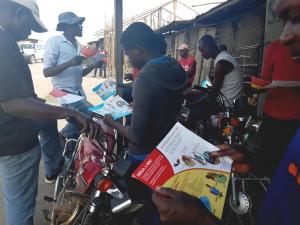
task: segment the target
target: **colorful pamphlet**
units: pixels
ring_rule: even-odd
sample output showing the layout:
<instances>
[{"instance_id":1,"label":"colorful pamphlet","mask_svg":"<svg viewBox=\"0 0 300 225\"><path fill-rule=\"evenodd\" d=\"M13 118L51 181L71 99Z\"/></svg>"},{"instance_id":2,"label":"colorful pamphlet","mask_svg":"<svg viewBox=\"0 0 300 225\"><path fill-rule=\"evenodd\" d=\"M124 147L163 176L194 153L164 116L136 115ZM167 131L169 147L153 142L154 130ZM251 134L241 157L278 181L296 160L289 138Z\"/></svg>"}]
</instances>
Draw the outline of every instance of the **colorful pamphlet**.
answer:
<instances>
[{"instance_id":1,"label":"colorful pamphlet","mask_svg":"<svg viewBox=\"0 0 300 225\"><path fill-rule=\"evenodd\" d=\"M53 89L45 98L47 104L59 106L59 105L68 104L74 103L79 101L85 98L82 96L71 94L67 92L56 89Z\"/></svg>"},{"instance_id":2,"label":"colorful pamphlet","mask_svg":"<svg viewBox=\"0 0 300 225\"><path fill-rule=\"evenodd\" d=\"M256 89L268 89L284 87L285 88L293 88L300 87L300 81L298 80L294 81L288 80L274 80L270 81L264 80L260 78L258 78L254 76L252 76L251 79L251 87L255 88Z\"/></svg>"},{"instance_id":3,"label":"colorful pamphlet","mask_svg":"<svg viewBox=\"0 0 300 225\"><path fill-rule=\"evenodd\" d=\"M126 101L119 96L118 95L109 99L105 102L97 106L89 108L89 110L93 111L93 112L102 116L106 115L107 114L111 114L112 116L115 120L126 116L132 114L132 109Z\"/></svg>"},{"instance_id":4,"label":"colorful pamphlet","mask_svg":"<svg viewBox=\"0 0 300 225\"><path fill-rule=\"evenodd\" d=\"M104 58L98 51L92 48L86 47L87 48L83 48L80 53L81 56L85 58L84 59L82 63L84 65L87 67L88 67L98 62L100 62L100 60Z\"/></svg>"},{"instance_id":5,"label":"colorful pamphlet","mask_svg":"<svg viewBox=\"0 0 300 225\"><path fill-rule=\"evenodd\" d=\"M177 123L155 149L151 153L147 158L137 169L132 176L153 189L160 186L164 187L168 187L176 190L185 192L200 199L210 212L221 219L222 215L231 171L232 160L228 157L216 158L211 157L211 152L219 149L217 147L209 143L192 132L179 123Z\"/></svg>"},{"instance_id":6,"label":"colorful pamphlet","mask_svg":"<svg viewBox=\"0 0 300 225\"><path fill-rule=\"evenodd\" d=\"M91 90L94 92L100 97L102 101L106 101L109 98L115 95L116 95L116 82L114 80L110 79L106 79L106 80L98 85L94 88Z\"/></svg>"}]
</instances>

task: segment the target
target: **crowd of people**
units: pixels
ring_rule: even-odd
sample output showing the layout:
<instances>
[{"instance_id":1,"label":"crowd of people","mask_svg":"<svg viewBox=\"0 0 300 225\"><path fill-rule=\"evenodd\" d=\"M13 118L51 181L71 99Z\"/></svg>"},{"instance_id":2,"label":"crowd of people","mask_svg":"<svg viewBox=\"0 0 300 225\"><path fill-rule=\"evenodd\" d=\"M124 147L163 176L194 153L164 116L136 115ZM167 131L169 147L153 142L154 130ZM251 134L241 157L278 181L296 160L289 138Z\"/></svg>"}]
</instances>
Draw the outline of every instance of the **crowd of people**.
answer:
<instances>
[{"instance_id":1,"label":"crowd of people","mask_svg":"<svg viewBox=\"0 0 300 225\"><path fill-rule=\"evenodd\" d=\"M53 183L58 175L63 163L61 143L61 137L68 138L76 137L81 132L88 132L92 136L98 133L100 128L91 118L92 114L88 109L91 105L86 99L59 107L47 105L35 93L30 70L17 45L17 41L24 40L30 35L32 30L36 32L47 32L46 28L40 19L38 6L34 0L0 0L0 168L0 177L2 181L7 225L33 225L33 219L38 186L39 164L42 155L44 162L47 183ZM179 62L165 54L167 45L162 35L156 33L144 23L137 22L130 25L122 34L120 41L124 54L127 55L135 71L132 95L133 112L130 123L125 126L116 121L109 115L105 115L103 119L106 124L114 129L128 140L128 158L132 163L132 170L136 169L176 123L176 118L181 109L186 89L192 87L197 67L195 58L189 54L189 46L183 42L178 49L180 57ZM298 151L300 144L300 133L298 129L300 122L300 110L299 106L300 94L299 88L276 88L269 91L264 110L263 127L263 143L255 159L249 162L264 174L272 178L272 183L261 206L257 221L260 225L300 225L299 203L300 199L300 173L298 169L300 165L300 155ZM81 46L76 37L82 36L82 26L85 19L69 11L59 14L57 28L62 34L49 39L46 44L43 71L45 77L51 78L53 88L77 95L85 97L82 82L83 77L100 66L96 63L83 70L81 64L83 59L80 55ZM129 186L136 196L147 203L134 220L134 224L154 225L163 223L193 225L213 225L222 223L208 211L201 201L185 193L165 188L159 188L153 191L133 179L128 179ZM287 77L291 80L300 80L297 74L300 60L300 30L299 26L300 0L276 0L275 11L284 22L284 30L279 40L271 44L265 51L262 78L268 80L279 80ZM232 105L234 100L240 97L243 91L242 76L239 64L227 51L227 47L218 45L212 36L206 34L198 41L198 50L204 59L214 59L213 74L209 78L213 88L220 91L227 99L227 106ZM228 146L224 149L213 153L214 157L231 156L236 162L243 162L247 157L235 157L243 154ZM196 120L203 112L212 113L214 106L208 105L199 111L193 112ZM66 119L70 123L59 133L57 127L57 119ZM195 96L201 95L201 91L193 90L188 94Z\"/></svg>"}]
</instances>

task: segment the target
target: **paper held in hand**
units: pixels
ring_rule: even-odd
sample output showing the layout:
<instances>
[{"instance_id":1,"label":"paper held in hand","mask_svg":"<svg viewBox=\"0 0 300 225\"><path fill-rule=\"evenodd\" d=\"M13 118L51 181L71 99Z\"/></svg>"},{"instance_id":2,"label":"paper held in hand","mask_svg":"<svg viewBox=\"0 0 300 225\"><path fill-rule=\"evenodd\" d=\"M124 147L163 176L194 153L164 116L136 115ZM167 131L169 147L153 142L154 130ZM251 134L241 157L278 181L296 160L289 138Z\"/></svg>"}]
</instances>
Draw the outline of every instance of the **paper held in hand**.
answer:
<instances>
[{"instance_id":1,"label":"paper held in hand","mask_svg":"<svg viewBox=\"0 0 300 225\"><path fill-rule=\"evenodd\" d=\"M179 191L183 191L197 198L216 216L221 219L222 215L231 171L232 160L228 157L216 158L211 157L211 152L219 149L196 135L179 123L177 123L155 149L150 154L147 158L137 169L132 176L153 189L160 186L164 187L168 187Z\"/></svg>"},{"instance_id":2,"label":"paper held in hand","mask_svg":"<svg viewBox=\"0 0 300 225\"><path fill-rule=\"evenodd\" d=\"M128 115L132 114L132 109L126 101L119 96L118 95L109 99L105 102L97 106L89 108L89 110L93 111L93 112L102 116L106 115L107 114L111 114L114 119L118 119Z\"/></svg>"},{"instance_id":3,"label":"paper held in hand","mask_svg":"<svg viewBox=\"0 0 300 225\"><path fill-rule=\"evenodd\" d=\"M106 80L98 85L94 88L91 90L94 92L99 96L102 101L105 101L109 98L115 95L116 95L116 82L114 80L110 79L106 79Z\"/></svg>"},{"instance_id":4,"label":"paper held in hand","mask_svg":"<svg viewBox=\"0 0 300 225\"><path fill-rule=\"evenodd\" d=\"M255 88L256 89L264 89L281 88L299 88L300 86L300 81L298 80L294 81L290 80L274 80L270 81L261 79L254 76L251 76L251 87Z\"/></svg>"},{"instance_id":5,"label":"paper held in hand","mask_svg":"<svg viewBox=\"0 0 300 225\"><path fill-rule=\"evenodd\" d=\"M91 66L92 65L101 61L104 57L96 50L92 48L86 47L81 50L80 55L84 57L82 64L83 65L87 67Z\"/></svg>"},{"instance_id":6,"label":"paper held in hand","mask_svg":"<svg viewBox=\"0 0 300 225\"><path fill-rule=\"evenodd\" d=\"M71 94L64 91L59 90L57 89L53 89L45 98L46 102L45 103L52 105L59 106L65 104L69 104L77 102L85 98L82 96Z\"/></svg>"}]
</instances>

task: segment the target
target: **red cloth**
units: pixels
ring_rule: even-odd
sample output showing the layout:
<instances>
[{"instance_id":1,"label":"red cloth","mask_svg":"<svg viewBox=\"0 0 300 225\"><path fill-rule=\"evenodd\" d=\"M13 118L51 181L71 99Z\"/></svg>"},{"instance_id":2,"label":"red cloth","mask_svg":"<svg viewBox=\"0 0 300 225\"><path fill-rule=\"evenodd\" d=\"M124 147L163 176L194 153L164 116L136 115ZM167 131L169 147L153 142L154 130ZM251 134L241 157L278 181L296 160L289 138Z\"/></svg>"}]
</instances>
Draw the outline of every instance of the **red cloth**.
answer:
<instances>
[{"instance_id":1,"label":"red cloth","mask_svg":"<svg viewBox=\"0 0 300 225\"><path fill-rule=\"evenodd\" d=\"M139 69L133 67L132 72L133 78L135 81L138 76L139 74Z\"/></svg>"},{"instance_id":2,"label":"red cloth","mask_svg":"<svg viewBox=\"0 0 300 225\"><path fill-rule=\"evenodd\" d=\"M296 81L300 81L300 64L295 63L288 49L282 45L279 41L275 41L269 45L265 51L264 62L262 72L262 79L271 81L273 80ZM269 91L264 107L264 113L274 118L284 120L300 119L300 88L274 88Z\"/></svg>"},{"instance_id":3,"label":"red cloth","mask_svg":"<svg viewBox=\"0 0 300 225\"><path fill-rule=\"evenodd\" d=\"M107 56L108 52L105 50L100 50L99 52L100 54L106 56L99 61L102 61L107 63L108 59Z\"/></svg>"},{"instance_id":4,"label":"red cloth","mask_svg":"<svg viewBox=\"0 0 300 225\"><path fill-rule=\"evenodd\" d=\"M196 61L194 57L193 56L189 56L186 58L180 58L179 63L183 68L187 73L195 62L196 64ZM192 85L195 75L196 71L196 69L190 77L189 76L188 84L191 85Z\"/></svg>"}]
</instances>

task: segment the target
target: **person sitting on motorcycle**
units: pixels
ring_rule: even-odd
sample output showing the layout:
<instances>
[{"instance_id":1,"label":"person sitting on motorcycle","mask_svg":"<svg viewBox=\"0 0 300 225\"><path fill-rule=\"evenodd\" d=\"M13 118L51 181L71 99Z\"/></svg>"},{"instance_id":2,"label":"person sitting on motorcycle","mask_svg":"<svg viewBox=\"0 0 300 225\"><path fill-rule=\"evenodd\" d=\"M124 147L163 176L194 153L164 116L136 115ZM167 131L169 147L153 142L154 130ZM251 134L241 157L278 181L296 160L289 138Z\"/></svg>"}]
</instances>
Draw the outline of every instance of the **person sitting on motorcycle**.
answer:
<instances>
[{"instance_id":1,"label":"person sitting on motorcycle","mask_svg":"<svg viewBox=\"0 0 300 225\"><path fill-rule=\"evenodd\" d=\"M123 33L121 37L121 45L125 54L129 57L133 67L140 69L139 75L134 82L133 89L133 109L132 118L130 126L125 126L113 120L112 116L106 115L103 121L109 126L115 129L129 141L128 155L128 159L132 161L134 165L133 168L137 168L149 154L165 136L176 123L176 117L180 111L183 100L183 92L187 82L187 77L181 65L174 59L165 55L167 45L162 35L154 33L152 29L144 23L137 22L130 25ZM151 190L140 184L135 192L141 195L141 197L151 202ZM159 218L153 214L149 216L142 214L140 223L144 225L149 224L158 224ZM151 208L146 214L151 214Z\"/></svg>"},{"instance_id":2,"label":"person sitting on motorcycle","mask_svg":"<svg viewBox=\"0 0 300 225\"><path fill-rule=\"evenodd\" d=\"M213 75L209 75L209 80L212 85L210 94L206 91L195 89L188 90L184 93L187 99L187 104L190 109L189 123L190 123L189 127L193 126L197 120L207 120L211 115L220 111L220 105L217 100L218 93L221 95L223 100L226 107L232 107L235 99L239 99L242 95L243 87L241 70L239 65L233 57L226 51L221 51L217 45L213 37L209 35L204 35L198 42L198 49L204 59L214 59L214 70Z\"/></svg>"},{"instance_id":3,"label":"person sitting on motorcycle","mask_svg":"<svg viewBox=\"0 0 300 225\"><path fill-rule=\"evenodd\" d=\"M212 58L214 61L214 67L212 87L215 89L219 90L226 99L224 104L228 107L231 107L233 104L235 99L237 99L242 96L243 88L241 68L235 59L226 51L221 51L217 45L214 38L209 35L204 35L198 42L198 49L202 57L207 60Z\"/></svg>"}]
</instances>

